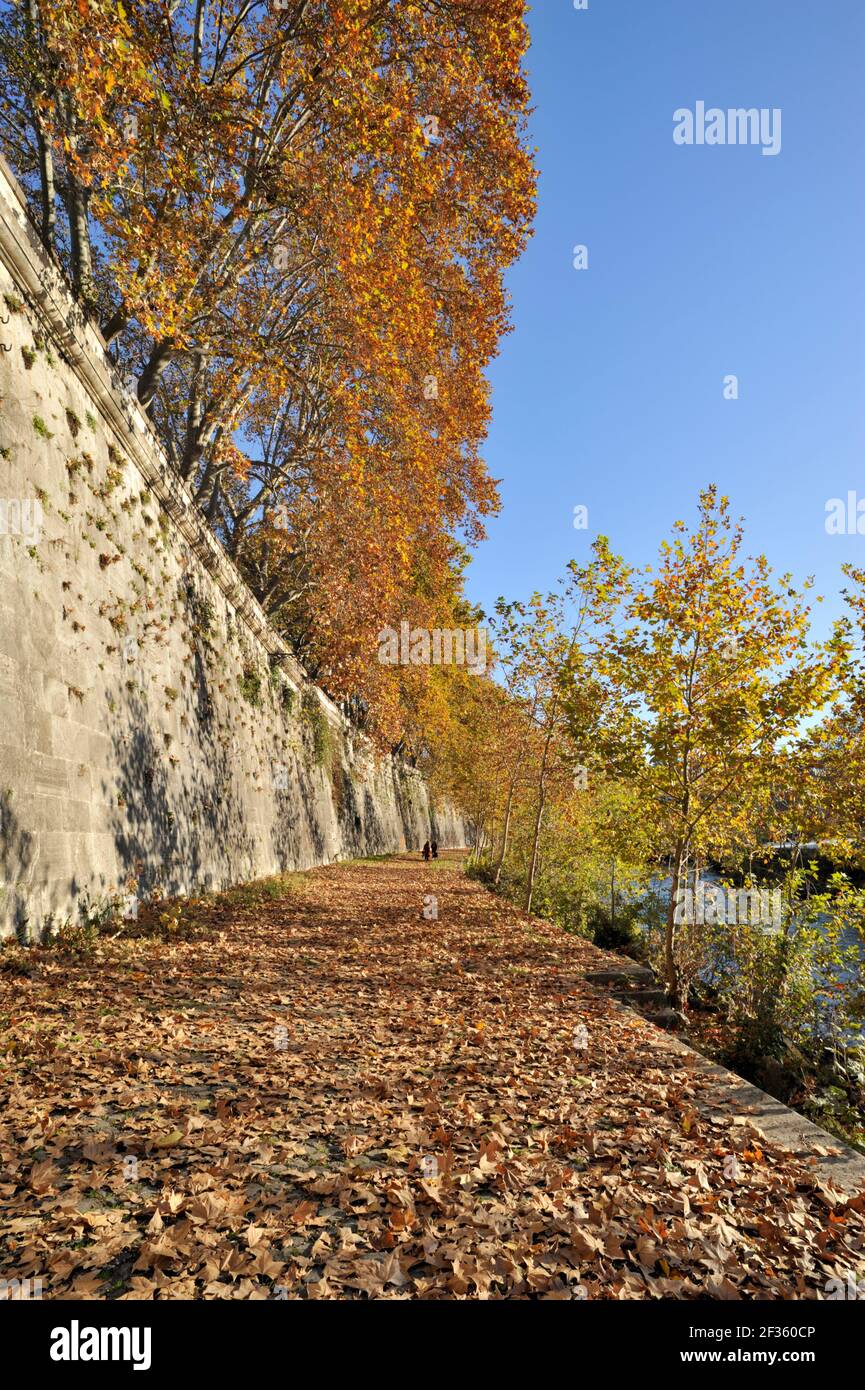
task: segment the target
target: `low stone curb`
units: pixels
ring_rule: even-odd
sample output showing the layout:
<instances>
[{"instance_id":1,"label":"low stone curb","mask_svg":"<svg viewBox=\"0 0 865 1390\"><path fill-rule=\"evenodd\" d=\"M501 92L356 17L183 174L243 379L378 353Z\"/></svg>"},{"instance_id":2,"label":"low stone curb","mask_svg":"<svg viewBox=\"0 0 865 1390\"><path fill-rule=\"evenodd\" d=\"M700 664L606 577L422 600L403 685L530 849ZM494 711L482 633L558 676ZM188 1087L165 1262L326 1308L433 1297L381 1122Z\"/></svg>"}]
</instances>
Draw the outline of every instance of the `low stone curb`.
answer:
<instances>
[{"instance_id":1,"label":"low stone curb","mask_svg":"<svg viewBox=\"0 0 865 1390\"><path fill-rule=\"evenodd\" d=\"M763 1136L767 1143L793 1154L821 1179L849 1197L865 1192L865 1156L770 1095L719 1064L713 1062L667 1030L658 1027L657 1031L671 1050L682 1056L690 1068L712 1080L715 1094L695 1097L695 1104L705 1115L717 1117L720 1110L736 1111L735 1123L748 1124ZM621 1002L602 987L597 989L612 1005L654 1027L650 1019L633 1007ZM597 986L597 982L587 976L586 983Z\"/></svg>"},{"instance_id":2,"label":"low stone curb","mask_svg":"<svg viewBox=\"0 0 865 1390\"><path fill-rule=\"evenodd\" d=\"M688 1057L694 1069L711 1078L720 1090L719 1105L738 1111L742 1121L750 1124L771 1144L795 1155L823 1179L850 1196L865 1191L865 1156L800 1114L736 1074L704 1057L687 1044L667 1034L668 1040L673 1049ZM704 1097L697 1107L715 1112L715 1105L708 1106Z\"/></svg>"}]
</instances>

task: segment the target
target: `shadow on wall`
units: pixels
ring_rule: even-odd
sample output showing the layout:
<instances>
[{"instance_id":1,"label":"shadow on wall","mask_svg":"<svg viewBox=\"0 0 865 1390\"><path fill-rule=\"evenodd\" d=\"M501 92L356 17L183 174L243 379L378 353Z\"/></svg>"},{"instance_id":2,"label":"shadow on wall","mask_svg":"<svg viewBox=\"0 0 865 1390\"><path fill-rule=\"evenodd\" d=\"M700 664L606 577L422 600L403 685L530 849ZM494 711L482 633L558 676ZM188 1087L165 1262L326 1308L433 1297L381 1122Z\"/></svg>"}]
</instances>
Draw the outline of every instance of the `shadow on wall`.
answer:
<instances>
[{"instance_id":1,"label":"shadow on wall","mask_svg":"<svg viewBox=\"0 0 865 1390\"><path fill-rule=\"evenodd\" d=\"M414 784L410 776L397 766L393 766L391 772L396 803L402 823L404 841L406 850L411 851L421 847L417 842L418 827L414 812ZM423 838L429 838L425 832Z\"/></svg>"},{"instance_id":2,"label":"shadow on wall","mask_svg":"<svg viewBox=\"0 0 865 1390\"><path fill-rule=\"evenodd\" d=\"M17 936L23 941L27 938L29 917L28 898L39 855L38 844L33 835L22 827L12 807L12 798L8 790L1 790L0 795L0 901L2 917L11 919Z\"/></svg>"},{"instance_id":3,"label":"shadow on wall","mask_svg":"<svg viewBox=\"0 0 865 1390\"><path fill-rule=\"evenodd\" d=\"M315 814L316 790L313 777L304 759L293 757L293 775L287 778L287 787L273 792L276 812L271 834L271 840L274 858L283 871L303 862L304 833L316 862L321 862L325 857L325 834Z\"/></svg>"},{"instance_id":4,"label":"shadow on wall","mask_svg":"<svg viewBox=\"0 0 865 1390\"><path fill-rule=\"evenodd\" d=\"M358 794L348 770L341 762L335 766L332 776L334 798L344 849L349 857L357 857L365 853L365 839L363 821L358 800Z\"/></svg>"},{"instance_id":5,"label":"shadow on wall","mask_svg":"<svg viewBox=\"0 0 865 1390\"><path fill-rule=\"evenodd\" d=\"M198 745L197 764L207 769L207 781L191 781L189 772L181 780L172 772L167 749L159 745L146 695L137 687L122 690L125 709L113 719L110 732L117 775L115 785L102 787L112 803L111 823L118 859L124 874L136 877L141 895L157 890L168 895L210 886L213 866L218 865L220 875L241 879L253 861L254 839L244 827L244 816L228 750L216 737L215 714L201 642L197 635L191 664L192 692L190 711L195 721L187 736ZM193 632L198 616L194 594L188 590L184 594Z\"/></svg>"},{"instance_id":6,"label":"shadow on wall","mask_svg":"<svg viewBox=\"0 0 865 1390\"><path fill-rule=\"evenodd\" d=\"M344 736L331 727L325 752L316 753L315 722L301 718L302 756L295 759L295 775L290 794L278 796L279 817L273 831L274 852L285 867L291 867L299 861L304 848L297 826L301 817L314 864L329 860L327 829L332 827L337 835L329 848L340 857L358 857L369 853L369 833L378 826L370 791L364 791L366 817L360 812L359 793L344 759L346 752Z\"/></svg>"},{"instance_id":7,"label":"shadow on wall","mask_svg":"<svg viewBox=\"0 0 865 1390\"><path fill-rule=\"evenodd\" d=\"M364 803L363 822L365 829L365 842L368 854L372 855L384 853L386 849L384 829L370 789L367 787L364 792Z\"/></svg>"},{"instance_id":8,"label":"shadow on wall","mask_svg":"<svg viewBox=\"0 0 865 1390\"><path fill-rule=\"evenodd\" d=\"M261 859L261 826L248 827L249 793L214 704L207 661L213 612L189 582L180 585L188 628L195 638L190 658L187 712L190 718L185 737L195 746L195 766L205 772L180 776L164 746L148 695L137 686L121 690L124 708L113 718L110 730L117 784L103 787L112 806L111 828L122 874L136 877L139 893L180 893L250 879ZM276 871L295 868L299 863L322 862L328 857L323 797L334 795L326 774L311 766L312 752L305 727L303 755L268 764L264 794L275 808L269 836Z\"/></svg>"},{"instance_id":9,"label":"shadow on wall","mask_svg":"<svg viewBox=\"0 0 865 1390\"><path fill-rule=\"evenodd\" d=\"M442 847L448 846L451 837L450 831L441 821L434 806L430 804L431 837Z\"/></svg>"}]
</instances>

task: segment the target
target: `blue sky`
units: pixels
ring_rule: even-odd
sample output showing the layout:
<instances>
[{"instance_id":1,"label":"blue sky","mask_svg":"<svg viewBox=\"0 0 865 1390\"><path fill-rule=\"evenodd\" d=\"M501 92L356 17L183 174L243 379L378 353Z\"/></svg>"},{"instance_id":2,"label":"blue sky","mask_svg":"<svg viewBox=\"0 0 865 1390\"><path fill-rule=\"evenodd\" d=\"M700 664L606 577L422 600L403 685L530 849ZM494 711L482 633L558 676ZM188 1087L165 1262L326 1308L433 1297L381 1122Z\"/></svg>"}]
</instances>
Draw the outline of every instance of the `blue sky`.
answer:
<instances>
[{"instance_id":1,"label":"blue sky","mask_svg":"<svg viewBox=\"0 0 865 1390\"><path fill-rule=\"evenodd\" d=\"M514 327L492 369L493 423L484 456L501 486L503 508L468 570L467 596L489 609L499 592L514 599L551 586L569 559L587 557L592 536L602 531L631 563L649 563L676 518L693 519L699 487L714 480L746 519L749 547L800 578L813 572L827 599L821 620L839 611L840 563L865 560L865 536L827 536L825 502L852 489L865 499L865 219L863 61L865 57L865 2L853 0L591 0L587 11L575 11L571 0L539 0L529 17L533 43L527 59L535 109L531 129L540 172L538 217L528 251L510 274ZM673 112L702 100L710 107L781 108L781 153L764 157L759 146L679 146L673 142ZM579 503L589 508L589 529L575 531L572 512ZM739 400L723 399L726 375L739 376ZM589 269L573 269L573 247L588 246Z\"/></svg>"}]
</instances>

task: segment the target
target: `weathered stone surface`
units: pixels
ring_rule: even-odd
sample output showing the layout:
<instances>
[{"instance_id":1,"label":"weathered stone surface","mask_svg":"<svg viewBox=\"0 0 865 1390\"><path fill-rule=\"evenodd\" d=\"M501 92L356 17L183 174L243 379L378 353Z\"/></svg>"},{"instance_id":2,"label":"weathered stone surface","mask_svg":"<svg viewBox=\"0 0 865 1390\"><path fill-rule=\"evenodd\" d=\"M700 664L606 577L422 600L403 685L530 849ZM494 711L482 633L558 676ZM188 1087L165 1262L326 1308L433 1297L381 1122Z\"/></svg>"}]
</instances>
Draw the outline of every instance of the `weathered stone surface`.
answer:
<instances>
[{"instance_id":1,"label":"weathered stone surface","mask_svg":"<svg viewBox=\"0 0 865 1390\"><path fill-rule=\"evenodd\" d=\"M0 497L41 507L40 534L0 534L0 934L38 932L45 918L70 916L82 891L96 897L118 894L133 874L140 892L182 893L348 857L418 848L433 833L443 848L464 844L463 824L448 806L431 806L427 786L416 772L374 753L292 659L201 519L181 481L170 475L139 405L116 387L96 330L86 324L57 334L72 305L56 270L47 264L0 162L0 312L9 319L0 336L12 350L0 353ZM21 348L37 353L28 371Z\"/></svg>"},{"instance_id":2,"label":"weathered stone surface","mask_svg":"<svg viewBox=\"0 0 865 1390\"><path fill-rule=\"evenodd\" d=\"M650 1012L645 1015L649 1021L660 1027L671 1030L687 1027L687 1018L678 1010L669 1007Z\"/></svg>"},{"instance_id":3,"label":"weathered stone surface","mask_svg":"<svg viewBox=\"0 0 865 1390\"><path fill-rule=\"evenodd\" d=\"M666 1007L668 1001L666 993L663 989L647 987L637 987L633 988L611 989L612 997L622 1002L628 1003L642 1011Z\"/></svg>"},{"instance_id":4,"label":"weathered stone surface","mask_svg":"<svg viewBox=\"0 0 865 1390\"><path fill-rule=\"evenodd\" d=\"M617 986L625 984L629 986L650 986L654 984L654 976L651 970L647 967L635 962L623 959L620 964L588 973L585 977L590 983L605 986Z\"/></svg>"}]
</instances>

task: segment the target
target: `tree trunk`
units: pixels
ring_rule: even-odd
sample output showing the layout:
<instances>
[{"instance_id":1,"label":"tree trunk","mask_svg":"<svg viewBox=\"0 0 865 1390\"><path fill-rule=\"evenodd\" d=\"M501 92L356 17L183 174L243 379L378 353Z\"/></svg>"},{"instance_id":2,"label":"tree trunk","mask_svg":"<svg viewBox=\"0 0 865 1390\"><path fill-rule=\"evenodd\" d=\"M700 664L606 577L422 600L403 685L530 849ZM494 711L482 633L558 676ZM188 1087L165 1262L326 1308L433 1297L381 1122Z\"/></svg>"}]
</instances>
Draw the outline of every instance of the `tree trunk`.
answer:
<instances>
[{"instance_id":1,"label":"tree trunk","mask_svg":"<svg viewBox=\"0 0 865 1390\"><path fill-rule=\"evenodd\" d=\"M545 740L539 776L539 797L534 829L532 852L526 890L525 909L527 913L531 911L538 857L540 834L546 798L546 780L549 752L554 724L554 715Z\"/></svg>"},{"instance_id":2,"label":"tree trunk","mask_svg":"<svg viewBox=\"0 0 865 1390\"><path fill-rule=\"evenodd\" d=\"M74 289L79 300L86 308L92 309L95 299L92 258L87 210L88 192L75 176L71 157L67 157L65 164L65 200L69 225L71 265ZM76 121L69 97L62 97L61 104L67 137L72 154L78 151L78 139Z\"/></svg>"},{"instance_id":3,"label":"tree trunk","mask_svg":"<svg viewBox=\"0 0 865 1390\"><path fill-rule=\"evenodd\" d=\"M513 801L516 784L516 777L510 784L506 808L502 839L502 844L494 879L495 887L499 886L508 847Z\"/></svg>"},{"instance_id":4,"label":"tree trunk","mask_svg":"<svg viewBox=\"0 0 865 1390\"><path fill-rule=\"evenodd\" d=\"M40 179L41 222L40 231L42 243L51 254L56 254L56 218L53 158L50 145L44 133L41 122L37 117L37 133Z\"/></svg>"},{"instance_id":5,"label":"tree trunk","mask_svg":"<svg viewBox=\"0 0 865 1390\"><path fill-rule=\"evenodd\" d=\"M676 956L677 935L675 918L680 884L682 878L683 866L687 863L686 846L681 840L677 845L673 863L673 869L665 935L665 987L673 1008L681 1008L681 991L680 976Z\"/></svg>"},{"instance_id":6,"label":"tree trunk","mask_svg":"<svg viewBox=\"0 0 865 1390\"><path fill-rule=\"evenodd\" d=\"M168 339L162 341L154 348L138 382L137 391L139 402L146 408L152 400L157 388L160 377L169 364L173 344L173 340Z\"/></svg>"},{"instance_id":7,"label":"tree trunk","mask_svg":"<svg viewBox=\"0 0 865 1390\"><path fill-rule=\"evenodd\" d=\"M56 254L56 214L55 199L56 195L52 149L38 105L34 100L31 105L37 140L40 181L40 233L43 244L50 253ZM42 36L37 34L40 25L36 0L27 0L27 28L32 44L42 46Z\"/></svg>"},{"instance_id":8,"label":"tree trunk","mask_svg":"<svg viewBox=\"0 0 865 1390\"><path fill-rule=\"evenodd\" d=\"M107 347L125 329L129 322L129 317L124 303L121 303L101 328L102 335Z\"/></svg>"},{"instance_id":9,"label":"tree trunk","mask_svg":"<svg viewBox=\"0 0 865 1390\"><path fill-rule=\"evenodd\" d=\"M545 806L545 786L542 779L539 794L539 799L534 830L532 852L526 890L525 907L526 912L531 912L538 857L541 825Z\"/></svg>"},{"instance_id":10,"label":"tree trunk","mask_svg":"<svg viewBox=\"0 0 865 1390\"><path fill-rule=\"evenodd\" d=\"M613 859L611 867L611 930L615 930L615 880L616 860Z\"/></svg>"},{"instance_id":11,"label":"tree trunk","mask_svg":"<svg viewBox=\"0 0 865 1390\"><path fill-rule=\"evenodd\" d=\"M89 309L94 303L94 289L92 271L92 263L87 216L87 205L86 192L71 175L67 174L69 189L67 199L74 287L81 303Z\"/></svg>"}]
</instances>

